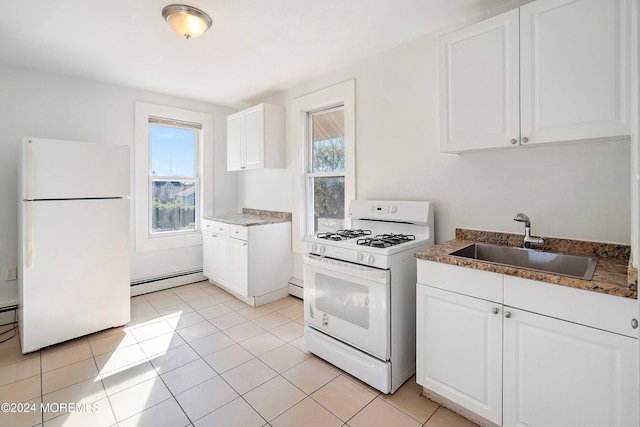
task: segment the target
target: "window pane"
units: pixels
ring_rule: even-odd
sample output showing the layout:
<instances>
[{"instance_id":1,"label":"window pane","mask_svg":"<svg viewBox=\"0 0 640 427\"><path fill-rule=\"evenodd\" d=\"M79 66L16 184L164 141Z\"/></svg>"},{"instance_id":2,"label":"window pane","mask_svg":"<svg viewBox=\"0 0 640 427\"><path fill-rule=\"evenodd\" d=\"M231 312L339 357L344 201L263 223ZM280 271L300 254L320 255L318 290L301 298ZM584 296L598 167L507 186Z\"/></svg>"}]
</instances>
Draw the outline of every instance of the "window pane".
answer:
<instances>
[{"instance_id":1,"label":"window pane","mask_svg":"<svg viewBox=\"0 0 640 427\"><path fill-rule=\"evenodd\" d=\"M152 180L153 203L152 208L152 232L158 232L187 230L191 230L195 229L195 214L196 186L194 180L176 181Z\"/></svg>"},{"instance_id":2,"label":"window pane","mask_svg":"<svg viewBox=\"0 0 640 427\"><path fill-rule=\"evenodd\" d=\"M313 180L313 185L314 233L334 231L338 229L344 229L345 211L345 181L344 177L316 177L311 179Z\"/></svg>"},{"instance_id":3,"label":"window pane","mask_svg":"<svg viewBox=\"0 0 640 427\"><path fill-rule=\"evenodd\" d=\"M334 139L315 141L313 143L313 159L312 172L342 172L345 170L344 147L344 138L334 138Z\"/></svg>"},{"instance_id":4,"label":"window pane","mask_svg":"<svg viewBox=\"0 0 640 427\"><path fill-rule=\"evenodd\" d=\"M151 142L151 175L156 176L176 176L195 177L195 151L196 131L192 129L185 129L154 125L150 125Z\"/></svg>"},{"instance_id":5,"label":"window pane","mask_svg":"<svg viewBox=\"0 0 640 427\"><path fill-rule=\"evenodd\" d=\"M311 172L341 172L345 170L344 129L344 109L321 113L312 114L312 159Z\"/></svg>"}]
</instances>

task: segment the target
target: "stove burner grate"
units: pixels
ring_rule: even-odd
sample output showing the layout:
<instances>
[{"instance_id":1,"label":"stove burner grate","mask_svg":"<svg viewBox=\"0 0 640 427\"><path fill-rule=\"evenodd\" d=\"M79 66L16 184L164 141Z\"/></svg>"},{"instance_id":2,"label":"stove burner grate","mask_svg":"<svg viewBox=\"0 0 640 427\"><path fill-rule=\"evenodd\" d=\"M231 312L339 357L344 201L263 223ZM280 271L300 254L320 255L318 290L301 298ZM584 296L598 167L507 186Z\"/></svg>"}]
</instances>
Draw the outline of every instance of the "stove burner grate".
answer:
<instances>
[{"instance_id":1,"label":"stove burner grate","mask_svg":"<svg viewBox=\"0 0 640 427\"><path fill-rule=\"evenodd\" d=\"M411 241L416 239L414 235L396 234L390 233L388 234L377 235L373 237L367 237L362 239L358 239L356 243L360 245L380 248L384 248L397 245Z\"/></svg>"},{"instance_id":2,"label":"stove burner grate","mask_svg":"<svg viewBox=\"0 0 640 427\"><path fill-rule=\"evenodd\" d=\"M344 230L338 230L333 232L319 233L315 236L318 238L327 240L338 241L350 239L364 236L371 235L372 232L369 230L365 230L361 229L353 230L346 229Z\"/></svg>"}]
</instances>

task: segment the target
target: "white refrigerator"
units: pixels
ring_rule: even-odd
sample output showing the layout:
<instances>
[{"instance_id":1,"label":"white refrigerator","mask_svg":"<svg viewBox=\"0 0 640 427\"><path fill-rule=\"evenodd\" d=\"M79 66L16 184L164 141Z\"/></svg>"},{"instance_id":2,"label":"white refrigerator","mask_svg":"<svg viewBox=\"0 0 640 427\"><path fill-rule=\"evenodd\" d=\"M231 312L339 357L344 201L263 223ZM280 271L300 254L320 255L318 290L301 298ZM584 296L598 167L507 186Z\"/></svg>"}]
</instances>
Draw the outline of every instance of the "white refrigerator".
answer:
<instances>
[{"instance_id":1,"label":"white refrigerator","mask_svg":"<svg viewBox=\"0 0 640 427\"><path fill-rule=\"evenodd\" d=\"M111 327L126 324L130 319L130 210L129 205L130 183L130 146L30 138L25 138L19 146L18 281L18 303L19 330L23 354Z\"/></svg>"}]
</instances>

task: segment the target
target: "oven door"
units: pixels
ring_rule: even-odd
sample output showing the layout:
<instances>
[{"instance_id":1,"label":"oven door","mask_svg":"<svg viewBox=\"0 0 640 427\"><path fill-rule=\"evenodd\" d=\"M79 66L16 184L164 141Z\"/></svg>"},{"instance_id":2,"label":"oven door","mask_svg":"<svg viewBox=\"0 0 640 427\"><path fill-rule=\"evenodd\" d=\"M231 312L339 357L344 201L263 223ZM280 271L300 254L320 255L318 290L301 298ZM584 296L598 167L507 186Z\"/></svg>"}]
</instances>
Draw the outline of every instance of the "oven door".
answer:
<instances>
[{"instance_id":1,"label":"oven door","mask_svg":"<svg viewBox=\"0 0 640 427\"><path fill-rule=\"evenodd\" d=\"M309 254L304 256L304 319L307 324L340 340L369 353L383 360L390 360L390 303L390 274L388 270L383 270L335 260Z\"/></svg>"}]
</instances>

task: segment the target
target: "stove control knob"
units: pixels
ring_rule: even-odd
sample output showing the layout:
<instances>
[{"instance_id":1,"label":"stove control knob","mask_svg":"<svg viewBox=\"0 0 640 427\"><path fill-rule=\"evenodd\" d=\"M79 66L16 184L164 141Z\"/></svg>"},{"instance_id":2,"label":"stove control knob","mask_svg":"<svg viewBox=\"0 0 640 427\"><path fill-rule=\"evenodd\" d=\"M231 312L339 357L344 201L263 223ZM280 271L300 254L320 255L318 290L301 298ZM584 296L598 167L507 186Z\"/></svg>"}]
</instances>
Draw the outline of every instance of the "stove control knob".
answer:
<instances>
[{"instance_id":1,"label":"stove control knob","mask_svg":"<svg viewBox=\"0 0 640 427\"><path fill-rule=\"evenodd\" d=\"M310 244L310 252L312 253L316 253L317 249L317 245L315 244Z\"/></svg>"},{"instance_id":2,"label":"stove control knob","mask_svg":"<svg viewBox=\"0 0 640 427\"><path fill-rule=\"evenodd\" d=\"M368 264L373 264L374 260L374 259L373 255L369 254L368 253L365 257L365 262Z\"/></svg>"},{"instance_id":3,"label":"stove control knob","mask_svg":"<svg viewBox=\"0 0 640 427\"><path fill-rule=\"evenodd\" d=\"M363 259L363 256L361 252L357 252L355 255L355 261L359 263L361 263Z\"/></svg>"},{"instance_id":4,"label":"stove control knob","mask_svg":"<svg viewBox=\"0 0 640 427\"><path fill-rule=\"evenodd\" d=\"M323 245L319 245L318 251L322 256L325 252L325 246Z\"/></svg>"}]
</instances>

